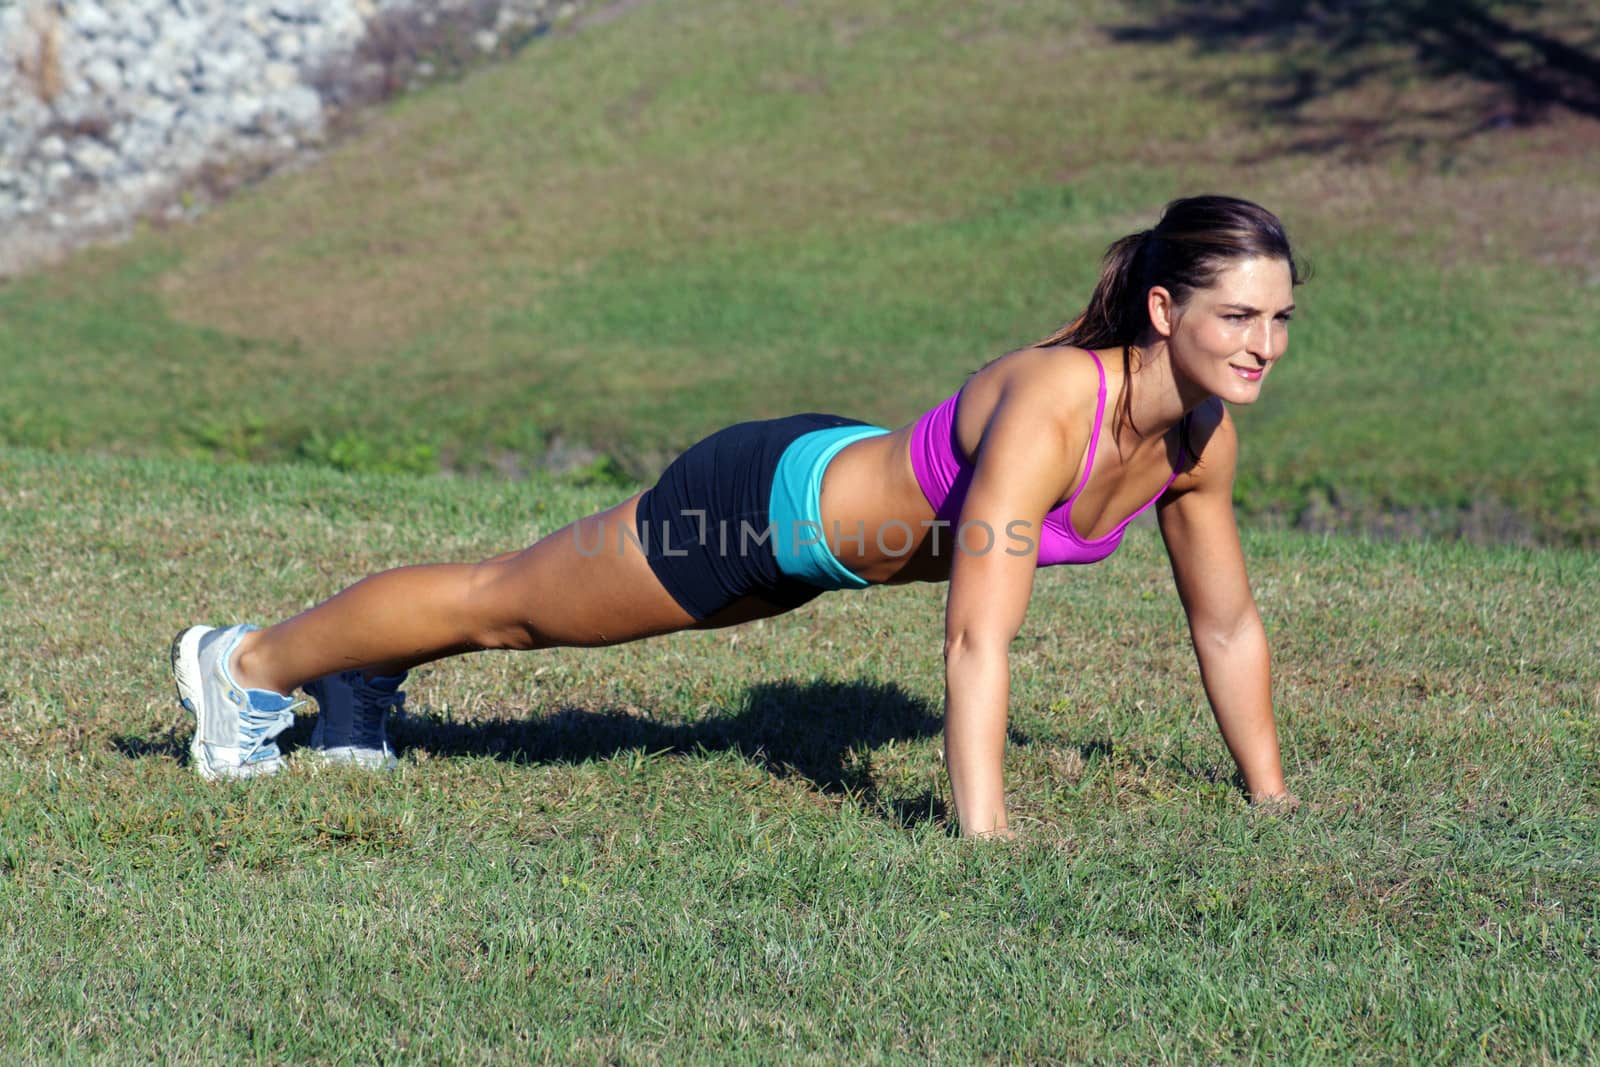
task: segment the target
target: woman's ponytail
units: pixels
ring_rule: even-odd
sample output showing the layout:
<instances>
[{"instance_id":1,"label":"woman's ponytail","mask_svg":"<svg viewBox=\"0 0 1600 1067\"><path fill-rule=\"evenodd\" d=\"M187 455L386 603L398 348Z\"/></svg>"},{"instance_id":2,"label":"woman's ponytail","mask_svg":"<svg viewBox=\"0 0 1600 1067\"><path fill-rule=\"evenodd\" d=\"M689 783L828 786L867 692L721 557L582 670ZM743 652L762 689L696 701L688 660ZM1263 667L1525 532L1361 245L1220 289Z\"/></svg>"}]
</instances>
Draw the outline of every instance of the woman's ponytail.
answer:
<instances>
[{"instance_id":1,"label":"woman's ponytail","mask_svg":"<svg viewBox=\"0 0 1600 1067\"><path fill-rule=\"evenodd\" d=\"M1131 342L1124 340L1141 332L1143 323L1134 321L1135 303L1142 305L1142 292L1138 286L1154 231L1147 230L1117 239L1103 256L1101 272L1086 308L1078 317L1039 343L1041 347L1064 345L1086 348L1109 348Z\"/></svg>"}]
</instances>

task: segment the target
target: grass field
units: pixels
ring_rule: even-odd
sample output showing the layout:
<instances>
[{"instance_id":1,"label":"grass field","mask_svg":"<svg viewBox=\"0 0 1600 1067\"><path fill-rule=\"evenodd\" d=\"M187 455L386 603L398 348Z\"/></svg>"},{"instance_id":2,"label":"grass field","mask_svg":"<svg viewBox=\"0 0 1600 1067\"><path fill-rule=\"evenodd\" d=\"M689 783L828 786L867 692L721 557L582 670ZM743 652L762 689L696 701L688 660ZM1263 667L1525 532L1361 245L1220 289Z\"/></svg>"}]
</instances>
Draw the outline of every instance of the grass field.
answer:
<instances>
[{"instance_id":1,"label":"grass field","mask_svg":"<svg viewBox=\"0 0 1600 1067\"><path fill-rule=\"evenodd\" d=\"M156 461L90 460L0 452L5 609L0 621L0 979L10 991L0 1024L7 1059L432 1059L858 1061L941 1060L1586 1062L1600 1055L1600 736L1592 618L1600 608L1600 563L1586 555L1253 534L1247 544L1275 651L1286 770L1306 806L1287 819L1246 809L1201 695L1158 543L1145 529L1103 567L1046 574L1017 647L1009 776L1018 845L977 847L947 836L940 745L939 588L841 593L776 622L607 650L455 660L413 678L401 770L379 778L305 769L245 788L204 784L178 760L188 738L164 669L165 637L194 618L268 617L291 611L367 570L406 559L481 557L604 502L597 491Z\"/></svg>"},{"instance_id":2,"label":"grass field","mask_svg":"<svg viewBox=\"0 0 1600 1067\"><path fill-rule=\"evenodd\" d=\"M0 989L0 1061L1571 1063L1600 1061L1600 562L1600 428L1597 129L1577 108L1501 123L1499 89L1383 41L1318 58L1316 40L1227 28L1238 3L965 4L942 0L762 4L681 0L619 6L616 18L542 40L511 62L394 102L313 164L249 189L204 217L0 286ZM172 698L166 642L191 622L282 618L377 568L516 548L607 502L697 434L741 417L817 408L905 422L992 355L1043 335L1079 308L1105 243L1148 222L1168 197L1212 188L1257 197L1283 213L1314 266L1290 356L1260 406L1239 413L1245 549L1272 643L1285 770L1304 806L1287 818L1245 807L1201 691L1163 553L1146 526L1102 566L1045 571L1014 649L1008 796L1016 843L957 840L940 752L942 587L832 595L779 620L607 650L468 657L414 674L395 774L371 777L311 766L247 786L202 783L185 762L189 721ZM1540 55L1540 33L1593 50L1597 26L1582 4L1476 4L1521 26L1506 64ZM1290 106L1267 103L1310 55L1324 79ZM1441 533L1483 542L1369 541L1311 529ZM287 742L303 745L314 721L305 707Z\"/></svg>"}]
</instances>

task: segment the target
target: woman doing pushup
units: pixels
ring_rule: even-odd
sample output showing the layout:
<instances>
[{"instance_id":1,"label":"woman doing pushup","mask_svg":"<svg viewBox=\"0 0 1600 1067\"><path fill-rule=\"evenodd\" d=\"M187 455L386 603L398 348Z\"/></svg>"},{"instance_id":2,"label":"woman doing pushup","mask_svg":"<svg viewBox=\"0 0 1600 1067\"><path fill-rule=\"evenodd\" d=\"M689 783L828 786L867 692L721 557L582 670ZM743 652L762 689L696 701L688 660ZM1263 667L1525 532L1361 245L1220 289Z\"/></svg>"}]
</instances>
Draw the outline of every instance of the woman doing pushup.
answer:
<instances>
[{"instance_id":1,"label":"woman doing pushup","mask_svg":"<svg viewBox=\"0 0 1600 1067\"><path fill-rule=\"evenodd\" d=\"M205 778L265 775L284 766L274 738L292 722L292 692L303 686L321 705L310 745L328 758L375 766L393 764L384 725L406 670L433 660L472 651L610 645L686 629L722 627L786 612L827 590L947 579L945 749L957 816L966 835L1008 835L1001 774L1009 697L1009 646L1024 619L1036 567L1097 562L1115 551L1130 520L1154 505L1214 716L1253 800L1288 802L1272 708L1267 638L1250 590L1231 504L1237 440L1224 403L1252 404L1284 351L1299 271L1280 220L1253 202L1203 195L1170 203L1156 226L1112 243L1086 311L1046 340L994 360L970 376L956 394L894 431L831 415L807 414L731 426L697 443L670 464L655 486L514 552L480 563L409 566L368 577L311 610L267 628L193 626L178 635L171 652L180 700L196 717L193 763Z\"/></svg>"}]
</instances>

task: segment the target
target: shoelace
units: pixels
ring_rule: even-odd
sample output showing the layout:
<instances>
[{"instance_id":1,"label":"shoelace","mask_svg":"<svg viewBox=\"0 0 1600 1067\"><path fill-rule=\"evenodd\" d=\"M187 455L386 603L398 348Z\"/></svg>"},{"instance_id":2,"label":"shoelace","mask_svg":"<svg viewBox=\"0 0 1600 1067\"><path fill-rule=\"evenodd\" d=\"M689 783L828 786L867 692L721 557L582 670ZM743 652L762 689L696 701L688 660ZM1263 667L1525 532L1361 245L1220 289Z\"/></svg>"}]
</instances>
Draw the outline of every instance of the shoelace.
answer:
<instances>
[{"instance_id":1,"label":"shoelace","mask_svg":"<svg viewBox=\"0 0 1600 1067\"><path fill-rule=\"evenodd\" d=\"M351 679L353 702L352 740L356 743L354 747L380 749L386 744L385 719L388 711L401 705L405 697L405 690L390 690L371 685L356 671L356 677Z\"/></svg>"},{"instance_id":2,"label":"shoelace","mask_svg":"<svg viewBox=\"0 0 1600 1067\"><path fill-rule=\"evenodd\" d=\"M297 701L288 707L277 711L262 711L249 704L240 713L240 732L242 739L251 742L239 758L241 763L255 762L259 758L267 758L276 754L277 746L268 742L293 724L294 718L293 711L305 702Z\"/></svg>"}]
</instances>

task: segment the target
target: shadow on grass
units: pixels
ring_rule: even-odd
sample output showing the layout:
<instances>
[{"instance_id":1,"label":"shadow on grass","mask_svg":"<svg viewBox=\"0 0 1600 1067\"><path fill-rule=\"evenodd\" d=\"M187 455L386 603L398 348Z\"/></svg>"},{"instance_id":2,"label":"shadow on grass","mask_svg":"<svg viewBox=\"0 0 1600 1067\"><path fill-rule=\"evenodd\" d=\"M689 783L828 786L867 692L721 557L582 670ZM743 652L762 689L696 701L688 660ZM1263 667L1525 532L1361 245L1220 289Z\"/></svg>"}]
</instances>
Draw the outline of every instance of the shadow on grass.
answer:
<instances>
[{"instance_id":1,"label":"shadow on grass","mask_svg":"<svg viewBox=\"0 0 1600 1067\"><path fill-rule=\"evenodd\" d=\"M1457 142L1488 128L1535 124L1556 107L1600 119L1600 18L1589 4L1516 0L1135 0L1134 10L1147 13L1145 20L1106 27L1113 41L1153 43L1189 40L1200 53L1265 51L1277 59L1270 70L1241 82L1238 70L1228 73L1227 82L1196 86L1180 64L1173 90L1219 94L1244 88L1242 102L1254 115L1291 128L1291 140L1277 150L1371 157L1388 149L1415 150L1432 141ZM1482 90L1477 103L1465 104L1416 89L1428 82L1472 83ZM1311 106L1338 93L1357 103L1333 117L1314 117Z\"/></svg>"},{"instance_id":2,"label":"shadow on grass","mask_svg":"<svg viewBox=\"0 0 1600 1067\"><path fill-rule=\"evenodd\" d=\"M931 792L908 800L880 796L872 769L872 750L894 741L938 736L943 721L922 701L894 686L872 683L783 683L752 686L737 713L688 723L663 722L622 711L561 710L536 718L463 723L410 713L395 723L392 732L401 748L419 748L437 756L487 756L519 763L582 762L632 752L675 754L732 751L779 777L799 776L825 793L848 794L901 826L945 819L945 804Z\"/></svg>"},{"instance_id":3,"label":"shadow on grass","mask_svg":"<svg viewBox=\"0 0 1600 1067\"><path fill-rule=\"evenodd\" d=\"M942 732L942 720L923 702L891 684L814 682L761 684L750 689L737 713L688 723L662 722L621 711L559 710L539 717L482 721L452 721L416 711L398 716L390 724L391 738L400 750L419 749L439 757L486 756L518 763L578 763L632 752L679 754L732 751L779 777L799 776L824 793L851 795L868 808L902 826L946 821L946 804L932 791L911 798L881 796L873 774L872 751L893 741L929 738ZM163 757L186 761L189 734L184 727L177 727L154 737L122 736L112 738L113 747L129 758ZM280 739L286 750L307 741L314 718L302 717ZM1013 744L1027 741L1013 734Z\"/></svg>"},{"instance_id":4,"label":"shadow on grass","mask_svg":"<svg viewBox=\"0 0 1600 1067\"><path fill-rule=\"evenodd\" d=\"M151 737L128 735L119 735L111 738L112 747L124 757L131 759L158 757L181 759L187 756L187 733L180 735L180 728L175 725L162 734Z\"/></svg>"}]
</instances>

